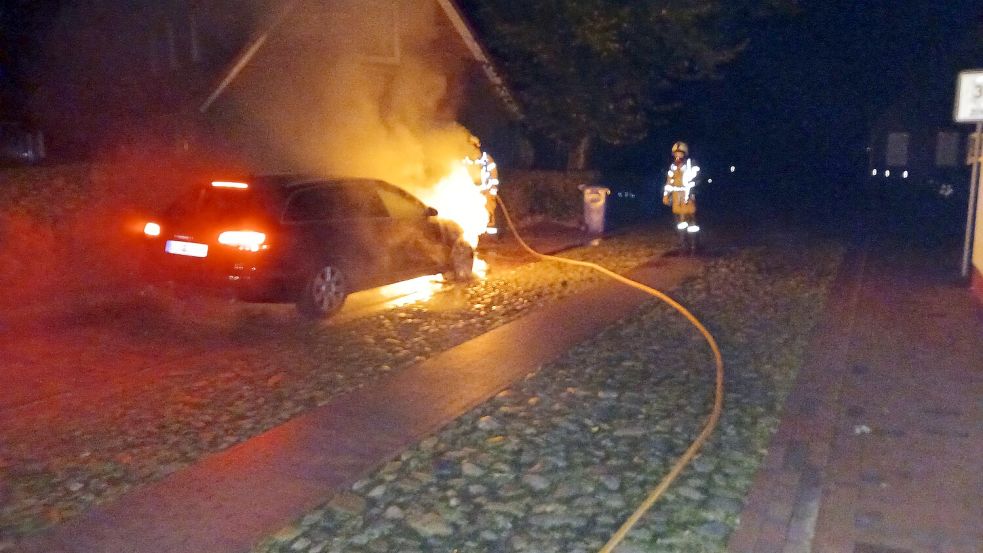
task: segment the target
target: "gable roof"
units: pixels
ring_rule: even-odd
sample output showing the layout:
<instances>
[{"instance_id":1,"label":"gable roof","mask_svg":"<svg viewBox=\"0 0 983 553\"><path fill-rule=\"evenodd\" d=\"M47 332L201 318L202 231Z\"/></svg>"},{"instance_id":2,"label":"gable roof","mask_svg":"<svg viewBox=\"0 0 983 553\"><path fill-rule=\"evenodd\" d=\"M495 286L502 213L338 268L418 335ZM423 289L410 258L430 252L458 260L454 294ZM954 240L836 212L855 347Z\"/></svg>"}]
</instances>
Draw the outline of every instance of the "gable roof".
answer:
<instances>
[{"instance_id":1,"label":"gable roof","mask_svg":"<svg viewBox=\"0 0 983 553\"><path fill-rule=\"evenodd\" d=\"M518 104L485 50L477 39L473 30L467 22L460 9L453 0L434 0L447 18L457 35L463 42L472 60L479 64L485 77L509 113L516 119L522 119L522 114ZM200 113L206 113L212 105L224 92L248 65L285 20L297 7L299 0L288 0L261 31L255 34L243 50L235 59L220 82L199 107Z\"/></svg>"},{"instance_id":2,"label":"gable roof","mask_svg":"<svg viewBox=\"0 0 983 553\"><path fill-rule=\"evenodd\" d=\"M463 40L473 59L481 65L484 73L498 95L512 115L518 119L522 118L521 110L511 93L484 49L478 40L470 26L464 18L458 6L451 0L436 0L456 31L459 37Z\"/></svg>"}]
</instances>

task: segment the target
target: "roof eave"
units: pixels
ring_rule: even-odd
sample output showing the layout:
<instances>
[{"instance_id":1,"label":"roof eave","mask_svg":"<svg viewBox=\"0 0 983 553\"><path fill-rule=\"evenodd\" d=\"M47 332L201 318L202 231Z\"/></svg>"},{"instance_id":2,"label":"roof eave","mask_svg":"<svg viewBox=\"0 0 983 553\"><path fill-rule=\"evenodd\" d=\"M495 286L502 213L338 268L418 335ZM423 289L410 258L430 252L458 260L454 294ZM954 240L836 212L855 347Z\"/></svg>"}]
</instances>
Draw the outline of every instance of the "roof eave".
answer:
<instances>
[{"instance_id":1,"label":"roof eave","mask_svg":"<svg viewBox=\"0 0 983 553\"><path fill-rule=\"evenodd\" d=\"M460 9L453 0L436 0L467 48L473 59L480 64L485 75L509 112L516 119L522 119L523 115L519 106L514 97L495 67L486 51L477 39L475 33L462 14Z\"/></svg>"}]
</instances>

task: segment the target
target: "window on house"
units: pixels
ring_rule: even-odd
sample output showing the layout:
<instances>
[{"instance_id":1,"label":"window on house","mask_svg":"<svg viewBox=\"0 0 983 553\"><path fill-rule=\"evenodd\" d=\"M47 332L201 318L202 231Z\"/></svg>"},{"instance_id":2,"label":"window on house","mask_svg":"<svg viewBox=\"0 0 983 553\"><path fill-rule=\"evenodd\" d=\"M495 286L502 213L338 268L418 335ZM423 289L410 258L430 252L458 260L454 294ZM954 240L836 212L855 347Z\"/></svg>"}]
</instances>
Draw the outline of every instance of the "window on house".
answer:
<instances>
[{"instance_id":1,"label":"window on house","mask_svg":"<svg viewBox=\"0 0 983 553\"><path fill-rule=\"evenodd\" d=\"M172 21L167 20L165 24L165 33L167 48L167 55L168 64L171 69L177 69L180 65L180 60L178 55L176 31Z\"/></svg>"},{"instance_id":2,"label":"window on house","mask_svg":"<svg viewBox=\"0 0 983 553\"><path fill-rule=\"evenodd\" d=\"M958 163L958 156L959 150L960 134L956 132L950 132L940 131L937 135L935 157L935 165L938 167L955 167Z\"/></svg>"},{"instance_id":3,"label":"window on house","mask_svg":"<svg viewBox=\"0 0 983 553\"><path fill-rule=\"evenodd\" d=\"M154 16L155 22L150 30L149 64L151 71L156 73L165 70L176 70L190 63L194 64L200 62L202 57L199 23L196 15L190 11L184 14L176 13L158 13Z\"/></svg>"},{"instance_id":4,"label":"window on house","mask_svg":"<svg viewBox=\"0 0 983 553\"><path fill-rule=\"evenodd\" d=\"M188 19L190 50L190 58L192 63L196 64L201 61L201 44L199 34L197 15L193 12L188 13Z\"/></svg>"},{"instance_id":5,"label":"window on house","mask_svg":"<svg viewBox=\"0 0 983 553\"><path fill-rule=\"evenodd\" d=\"M908 153L910 134L905 132L888 133L886 149L886 157L885 161L887 166L902 167L908 165Z\"/></svg>"}]
</instances>

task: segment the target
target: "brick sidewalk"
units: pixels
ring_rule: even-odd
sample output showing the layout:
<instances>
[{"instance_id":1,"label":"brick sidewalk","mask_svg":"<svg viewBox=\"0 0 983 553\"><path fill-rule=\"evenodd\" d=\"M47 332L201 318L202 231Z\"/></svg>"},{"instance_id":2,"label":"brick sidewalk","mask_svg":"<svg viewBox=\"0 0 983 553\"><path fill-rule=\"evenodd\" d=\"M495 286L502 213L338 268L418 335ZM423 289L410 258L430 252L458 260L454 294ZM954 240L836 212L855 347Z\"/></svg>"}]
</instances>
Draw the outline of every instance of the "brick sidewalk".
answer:
<instances>
[{"instance_id":1,"label":"brick sidewalk","mask_svg":"<svg viewBox=\"0 0 983 553\"><path fill-rule=\"evenodd\" d=\"M951 281L952 263L940 264L936 253L897 246L891 251L875 246L851 252L837 278L826 316L811 347L809 359L786 403L782 421L750 492L740 523L728 544L731 553L980 553L983 549L983 335L983 311L966 288Z\"/></svg>"}]
</instances>

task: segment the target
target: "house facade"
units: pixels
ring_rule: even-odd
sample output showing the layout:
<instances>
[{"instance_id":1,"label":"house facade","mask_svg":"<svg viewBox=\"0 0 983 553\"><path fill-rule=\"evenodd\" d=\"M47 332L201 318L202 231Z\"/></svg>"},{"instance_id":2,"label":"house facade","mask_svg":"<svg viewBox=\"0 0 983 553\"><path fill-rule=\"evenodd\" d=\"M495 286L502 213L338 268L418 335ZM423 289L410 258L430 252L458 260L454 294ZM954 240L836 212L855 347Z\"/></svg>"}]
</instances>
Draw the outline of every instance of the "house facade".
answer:
<instances>
[{"instance_id":1,"label":"house facade","mask_svg":"<svg viewBox=\"0 0 983 553\"><path fill-rule=\"evenodd\" d=\"M951 116L951 107L945 103L934 105L924 95L906 94L877 119L871 133L868 150L868 176L873 185L902 193L917 189L930 195L935 194L943 200L961 190L964 194L969 177L968 155L970 140L970 128L953 123Z\"/></svg>"},{"instance_id":2,"label":"house facade","mask_svg":"<svg viewBox=\"0 0 983 553\"><path fill-rule=\"evenodd\" d=\"M367 112L376 116L372 123L413 131L459 122L479 136L505 165L518 162L524 151L518 125L521 114L457 6L450 0L147 0L122 3L109 0L92 0L65 7L50 35L33 107L48 132L50 149L63 157L93 157L108 149L169 149L179 152L231 152L259 168L310 170L311 151L325 145L325 134L348 135L345 147L360 151L372 149L371 132L358 133Z\"/></svg>"}]
</instances>

